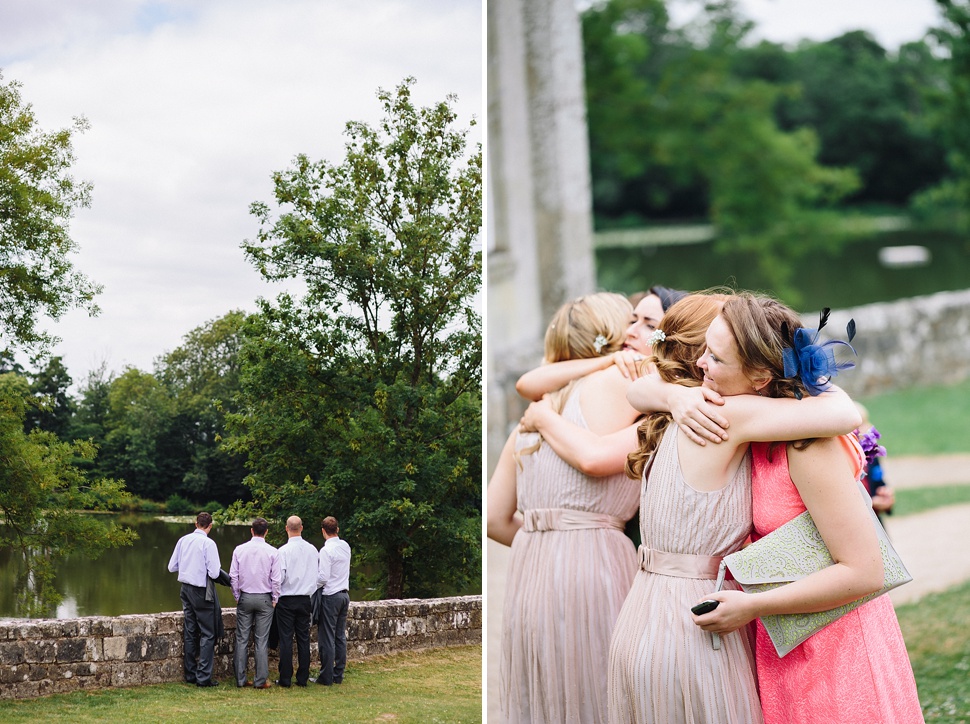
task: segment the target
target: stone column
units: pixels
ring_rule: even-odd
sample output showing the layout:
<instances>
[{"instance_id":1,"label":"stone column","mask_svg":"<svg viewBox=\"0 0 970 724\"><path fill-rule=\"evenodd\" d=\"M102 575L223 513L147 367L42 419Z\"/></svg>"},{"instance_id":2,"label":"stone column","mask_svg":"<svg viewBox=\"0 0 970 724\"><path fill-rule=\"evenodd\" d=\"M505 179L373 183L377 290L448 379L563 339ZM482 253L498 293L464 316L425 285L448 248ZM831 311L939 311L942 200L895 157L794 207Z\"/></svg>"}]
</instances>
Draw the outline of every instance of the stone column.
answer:
<instances>
[{"instance_id":1,"label":"stone column","mask_svg":"<svg viewBox=\"0 0 970 724\"><path fill-rule=\"evenodd\" d=\"M493 0L488 3L488 139L487 356L488 470L490 474L507 436L524 406L514 391L514 379L541 360L545 324L557 307L568 299L595 290L592 244L591 206L581 38L577 12L573 0Z\"/></svg>"}]
</instances>

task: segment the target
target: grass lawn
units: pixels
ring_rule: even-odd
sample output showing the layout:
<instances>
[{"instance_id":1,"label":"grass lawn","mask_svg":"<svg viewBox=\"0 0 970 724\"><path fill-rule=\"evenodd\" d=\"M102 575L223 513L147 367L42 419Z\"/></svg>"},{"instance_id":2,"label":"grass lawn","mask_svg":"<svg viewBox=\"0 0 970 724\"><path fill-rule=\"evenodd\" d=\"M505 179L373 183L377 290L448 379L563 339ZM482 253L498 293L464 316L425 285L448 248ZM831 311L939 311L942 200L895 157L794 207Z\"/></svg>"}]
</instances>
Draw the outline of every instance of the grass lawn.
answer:
<instances>
[{"instance_id":1,"label":"grass lawn","mask_svg":"<svg viewBox=\"0 0 970 724\"><path fill-rule=\"evenodd\" d=\"M349 664L343 685L324 687L312 683L306 688L240 689L227 679L217 688L203 689L178 683L91 692L78 692L25 701L0 701L0 720L6 724L21 722L67 722L81 724L88 722L124 722L130 724L202 720L229 723L241 722L275 724L315 722L390 722L405 724L482 722L482 645L400 654Z\"/></svg>"},{"instance_id":2,"label":"grass lawn","mask_svg":"<svg viewBox=\"0 0 970 724\"><path fill-rule=\"evenodd\" d=\"M924 455L950 453L970 452L970 437L967 433L968 410L970 406L970 380L952 385L909 389L860 399L869 411L870 420L878 429L882 435L881 443L885 446L890 457L898 455Z\"/></svg>"},{"instance_id":3,"label":"grass lawn","mask_svg":"<svg viewBox=\"0 0 970 724\"><path fill-rule=\"evenodd\" d=\"M900 489L895 490L895 503L892 515L907 515L945 506L970 502L970 485L945 485L933 487Z\"/></svg>"},{"instance_id":4,"label":"grass lawn","mask_svg":"<svg viewBox=\"0 0 970 724\"><path fill-rule=\"evenodd\" d=\"M915 675L920 699L926 721L935 724L954 724L970 722L970 581L941 593L928 595L916 603L897 607L897 613Z\"/></svg>"}]
</instances>

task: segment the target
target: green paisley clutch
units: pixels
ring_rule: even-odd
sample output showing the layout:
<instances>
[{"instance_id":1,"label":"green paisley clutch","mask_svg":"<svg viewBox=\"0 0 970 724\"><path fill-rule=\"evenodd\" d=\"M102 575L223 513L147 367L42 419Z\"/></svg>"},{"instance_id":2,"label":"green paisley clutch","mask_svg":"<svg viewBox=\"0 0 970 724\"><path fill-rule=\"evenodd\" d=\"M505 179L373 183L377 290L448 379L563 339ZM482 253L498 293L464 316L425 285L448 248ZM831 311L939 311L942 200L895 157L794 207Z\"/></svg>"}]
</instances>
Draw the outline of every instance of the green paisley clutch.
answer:
<instances>
[{"instance_id":1,"label":"green paisley clutch","mask_svg":"<svg viewBox=\"0 0 970 724\"><path fill-rule=\"evenodd\" d=\"M724 558L723 563L746 593L762 592L801 579L834 563L824 542L810 514L806 511L749 546ZM814 613L772 615L761 618L780 658L784 656L812 635L850 611L888 591L912 580L911 576L890 542L886 533L871 507L869 495L860 483L860 489L866 500L882 553L885 575L883 587L878 591L833 609Z\"/></svg>"}]
</instances>

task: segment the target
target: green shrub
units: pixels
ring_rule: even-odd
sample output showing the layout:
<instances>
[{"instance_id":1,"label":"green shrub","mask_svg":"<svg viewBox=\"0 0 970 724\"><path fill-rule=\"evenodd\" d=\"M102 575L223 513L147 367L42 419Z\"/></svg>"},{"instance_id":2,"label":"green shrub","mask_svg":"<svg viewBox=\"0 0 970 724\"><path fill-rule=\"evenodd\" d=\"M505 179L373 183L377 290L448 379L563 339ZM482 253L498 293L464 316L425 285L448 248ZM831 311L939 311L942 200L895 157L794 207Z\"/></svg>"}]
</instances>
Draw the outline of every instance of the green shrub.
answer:
<instances>
[{"instance_id":1,"label":"green shrub","mask_svg":"<svg viewBox=\"0 0 970 724\"><path fill-rule=\"evenodd\" d=\"M183 497L173 493L165 502L165 509L168 514L173 515L194 515L200 511L195 504Z\"/></svg>"}]
</instances>

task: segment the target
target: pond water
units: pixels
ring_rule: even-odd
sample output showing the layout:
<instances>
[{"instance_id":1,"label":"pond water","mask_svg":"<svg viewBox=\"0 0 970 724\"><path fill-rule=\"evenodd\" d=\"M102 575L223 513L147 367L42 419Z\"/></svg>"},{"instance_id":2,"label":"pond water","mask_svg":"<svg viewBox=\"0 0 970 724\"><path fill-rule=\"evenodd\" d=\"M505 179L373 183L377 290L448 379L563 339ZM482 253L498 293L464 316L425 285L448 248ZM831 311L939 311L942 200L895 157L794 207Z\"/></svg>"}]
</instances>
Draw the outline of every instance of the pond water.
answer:
<instances>
[{"instance_id":1,"label":"pond water","mask_svg":"<svg viewBox=\"0 0 970 724\"><path fill-rule=\"evenodd\" d=\"M798 262L792 282L803 298L797 303L782 298L801 311L812 311L827 306L837 309L877 302L970 288L970 239L956 234L898 231L849 242L838 255L816 253ZM771 291L768 281L757 271L756 258L753 254L724 255L713 252L711 242L693 244L644 246L631 248L601 248L596 251L598 282L602 289L629 294L656 284L687 290L697 290L719 285L728 285L740 289ZM886 267L880 260L880 252L884 247L921 246L929 252L929 261L926 265L907 267Z\"/></svg>"},{"instance_id":2,"label":"pond water","mask_svg":"<svg viewBox=\"0 0 970 724\"><path fill-rule=\"evenodd\" d=\"M90 560L80 556L73 556L58 566L56 584L64 599L56 611L56 618L72 618L81 616L150 613L181 610L177 574L168 572L167 566L177 540L194 529L193 523L166 522L151 516L111 516L121 525L133 528L140 536L133 546L106 551L98 560ZM0 617L16 617L14 588L17 563L14 551L0 549ZM230 570L233 548L251 538L250 528L244 525L213 527L210 536L217 545L223 570ZM235 608L235 602L228 586L216 586L222 606ZM323 545L322 533L305 531L303 536L318 548ZM366 591L351 590L351 598L357 600L365 598Z\"/></svg>"}]
</instances>

